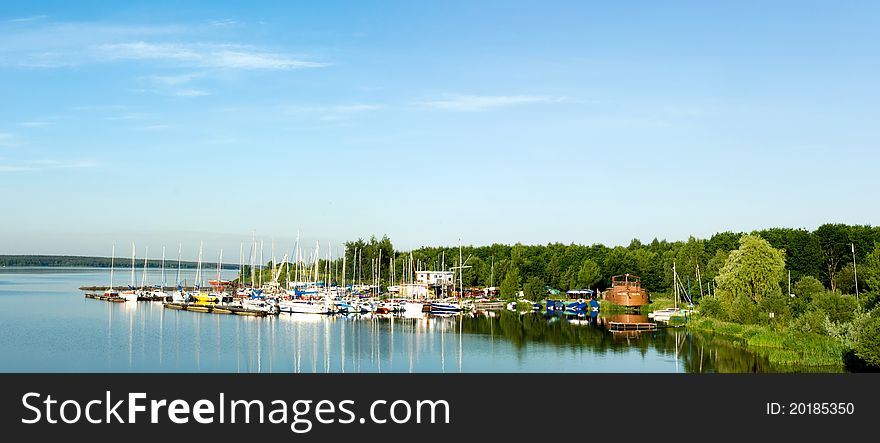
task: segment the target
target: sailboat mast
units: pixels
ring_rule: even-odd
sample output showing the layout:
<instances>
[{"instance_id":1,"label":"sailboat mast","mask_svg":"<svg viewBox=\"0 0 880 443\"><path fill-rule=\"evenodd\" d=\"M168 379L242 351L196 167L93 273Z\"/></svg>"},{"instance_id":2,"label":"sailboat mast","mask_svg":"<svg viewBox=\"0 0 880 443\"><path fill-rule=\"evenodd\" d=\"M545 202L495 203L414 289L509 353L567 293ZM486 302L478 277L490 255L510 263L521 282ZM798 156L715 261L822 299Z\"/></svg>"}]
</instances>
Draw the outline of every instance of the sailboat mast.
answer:
<instances>
[{"instance_id":1,"label":"sailboat mast","mask_svg":"<svg viewBox=\"0 0 880 443\"><path fill-rule=\"evenodd\" d=\"M115 240L114 240L112 245L111 262L110 284L109 290L113 290L113 275L115 264Z\"/></svg>"},{"instance_id":2,"label":"sailboat mast","mask_svg":"<svg viewBox=\"0 0 880 443\"><path fill-rule=\"evenodd\" d=\"M132 242L132 249L131 270L131 288L134 289L135 285L135 259L136 255L135 244L136 243Z\"/></svg>"},{"instance_id":3,"label":"sailboat mast","mask_svg":"<svg viewBox=\"0 0 880 443\"><path fill-rule=\"evenodd\" d=\"M490 287L494 287L494 254L492 257L492 261L490 275Z\"/></svg>"},{"instance_id":4,"label":"sailboat mast","mask_svg":"<svg viewBox=\"0 0 880 443\"><path fill-rule=\"evenodd\" d=\"M258 284L262 287L262 267L264 263L263 258L264 260L263 254L264 244L263 240L261 240L260 245L260 262L259 264L260 268Z\"/></svg>"},{"instance_id":5,"label":"sailboat mast","mask_svg":"<svg viewBox=\"0 0 880 443\"><path fill-rule=\"evenodd\" d=\"M145 289L146 280L146 276L148 260L148 247L146 247L145 250L144 268L143 269L141 285L141 289Z\"/></svg>"},{"instance_id":6,"label":"sailboat mast","mask_svg":"<svg viewBox=\"0 0 880 443\"><path fill-rule=\"evenodd\" d=\"M222 261L223 251L221 247L220 249L217 268L217 283L219 287L221 279L220 278L222 263Z\"/></svg>"},{"instance_id":7,"label":"sailboat mast","mask_svg":"<svg viewBox=\"0 0 880 443\"><path fill-rule=\"evenodd\" d=\"M459 296L462 300L464 295L463 288L463 270L464 266L462 249L461 240L459 239L460 258L459 259L459 274L460 292Z\"/></svg>"},{"instance_id":8,"label":"sailboat mast","mask_svg":"<svg viewBox=\"0 0 880 443\"><path fill-rule=\"evenodd\" d=\"M164 245L163 244L162 255L162 265L161 263L162 271L162 286L161 290L164 291L165 289L166 284L165 261L165 255L166 249Z\"/></svg>"},{"instance_id":9,"label":"sailboat mast","mask_svg":"<svg viewBox=\"0 0 880 443\"><path fill-rule=\"evenodd\" d=\"M194 282L194 286L198 286L201 287L201 267L203 247L203 242L200 241L200 245L198 257L197 270L196 277Z\"/></svg>"},{"instance_id":10,"label":"sailboat mast","mask_svg":"<svg viewBox=\"0 0 880 443\"><path fill-rule=\"evenodd\" d=\"M696 276L700 290L700 296L702 299L703 295L703 292L702 281L699 267L699 263L696 266Z\"/></svg>"},{"instance_id":11,"label":"sailboat mast","mask_svg":"<svg viewBox=\"0 0 880 443\"><path fill-rule=\"evenodd\" d=\"M679 285L676 268L676 264L677 263L673 262L673 273L674 295L674 307L677 307L679 294Z\"/></svg>"},{"instance_id":12,"label":"sailboat mast","mask_svg":"<svg viewBox=\"0 0 880 443\"><path fill-rule=\"evenodd\" d=\"M299 267L301 258L300 257L300 248L299 241L300 233L298 229L296 240L296 263L294 273L294 283L295 287L299 280Z\"/></svg>"},{"instance_id":13,"label":"sailboat mast","mask_svg":"<svg viewBox=\"0 0 880 443\"><path fill-rule=\"evenodd\" d=\"M181 259L182 245L183 244L179 243L178 256L178 267L176 281L178 286L180 286L181 282L180 278L181 268Z\"/></svg>"},{"instance_id":14,"label":"sailboat mast","mask_svg":"<svg viewBox=\"0 0 880 443\"><path fill-rule=\"evenodd\" d=\"M251 287L255 287L256 275L255 265L256 253L256 247L255 232L253 235L253 245L252 243L250 262L251 280L250 278Z\"/></svg>"},{"instance_id":15,"label":"sailboat mast","mask_svg":"<svg viewBox=\"0 0 880 443\"><path fill-rule=\"evenodd\" d=\"M317 240L316 243L315 259L314 270L314 280L316 289L317 289L319 266L319 243Z\"/></svg>"}]
</instances>

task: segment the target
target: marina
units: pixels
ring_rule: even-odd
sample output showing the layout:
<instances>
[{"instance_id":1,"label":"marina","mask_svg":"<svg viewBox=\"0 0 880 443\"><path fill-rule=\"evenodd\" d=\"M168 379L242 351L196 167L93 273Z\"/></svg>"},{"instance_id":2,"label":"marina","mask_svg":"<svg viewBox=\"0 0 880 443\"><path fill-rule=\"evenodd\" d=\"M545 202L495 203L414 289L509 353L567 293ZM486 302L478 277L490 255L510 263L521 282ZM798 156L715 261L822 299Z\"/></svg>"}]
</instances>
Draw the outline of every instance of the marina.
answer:
<instances>
[{"instance_id":1,"label":"marina","mask_svg":"<svg viewBox=\"0 0 880 443\"><path fill-rule=\"evenodd\" d=\"M761 356L679 328L613 332L606 327L605 321L621 321L596 312L561 312L470 309L464 312L438 313L424 312L424 306L395 313L338 313L327 315L282 312L276 315L246 315L232 307L150 301L108 303L82 296L81 286L98 286L109 280L109 269L0 269L0 296L6 308L0 312L3 371L146 372L756 372L772 372L778 370ZM147 280L158 281L159 270L148 270ZM233 279L236 271L223 271L222 279ZM186 271L181 278L192 279L192 271Z\"/></svg>"}]
</instances>

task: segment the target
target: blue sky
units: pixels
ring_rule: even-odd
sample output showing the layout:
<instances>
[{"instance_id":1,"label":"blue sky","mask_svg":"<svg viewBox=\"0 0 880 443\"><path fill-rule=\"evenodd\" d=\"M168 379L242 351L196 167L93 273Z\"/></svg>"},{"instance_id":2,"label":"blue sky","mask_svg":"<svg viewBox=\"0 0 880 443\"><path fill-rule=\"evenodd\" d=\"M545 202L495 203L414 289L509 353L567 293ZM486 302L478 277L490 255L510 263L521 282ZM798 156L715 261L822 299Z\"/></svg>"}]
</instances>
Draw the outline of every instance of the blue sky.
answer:
<instances>
[{"instance_id":1,"label":"blue sky","mask_svg":"<svg viewBox=\"0 0 880 443\"><path fill-rule=\"evenodd\" d=\"M201 239L209 252L222 247L236 257L240 241L256 237L286 245L301 231L305 241L339 242L376 233L389 235L399 249L441 244L542 243L628 244L631 238L676 240L728 230L742 231L777 226L814 228L825 222L876 224L880 219L875 172L878 158L880 6L874 2L414 2L148 2L137 4L30 2L5 5L0 14L0 177L4 217L0 217L0 253L108 254L111 240L123 244L133 240L156 251L183 241L185 254L193 256Z\"/></svg>"}]
</instances>

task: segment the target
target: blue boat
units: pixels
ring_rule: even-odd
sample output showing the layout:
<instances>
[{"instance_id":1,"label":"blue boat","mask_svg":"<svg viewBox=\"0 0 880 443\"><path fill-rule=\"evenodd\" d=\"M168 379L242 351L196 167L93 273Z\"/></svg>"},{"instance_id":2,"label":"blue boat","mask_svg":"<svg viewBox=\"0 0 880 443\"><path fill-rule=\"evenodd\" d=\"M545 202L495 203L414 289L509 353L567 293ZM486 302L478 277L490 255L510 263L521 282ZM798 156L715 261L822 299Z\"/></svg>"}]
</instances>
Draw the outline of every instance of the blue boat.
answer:
<instances>
[{"instance_id":1,"label":"blue boat","mask_svg":"<svg viewBox=\"0 0 880 443\"><path fill-rule=\"evenodd\" d=\"M356 307L353 305L344 301L338 300L334 300L334 306L338 313L360 313L361 309Z\"/></svg>"},{"instance_id":2,"label":"blue boat","mask_svg":"<svg viewBox=\"0 0 880 443\"><path fill-rule=\"evenodd\" d=\"M431 302L431 313L438 312L460 312L462 309L459 304L439 302Z\"/></svg>"},{"instance_id":3,"label":"blue boat","mask_svg":"<svg viewBox=\"0 0 880 443\"><path fill-rule=\"evenodd\" d=\"M580 300L575 301L553 300L548 300L546 306L547 311L586 311L589 305L586 301Z\"/></svg>"},{"instance_id":4,"label":"blue boat","mask_svg":"<svg viewBox=\"0 0 880 443\"><path fill-rule=\"evenodd\" d=\"M565 303L565 309L572 311L586 311L588 307L588 302L581 300L570 302Z\"/></svg>"}]
</instances>

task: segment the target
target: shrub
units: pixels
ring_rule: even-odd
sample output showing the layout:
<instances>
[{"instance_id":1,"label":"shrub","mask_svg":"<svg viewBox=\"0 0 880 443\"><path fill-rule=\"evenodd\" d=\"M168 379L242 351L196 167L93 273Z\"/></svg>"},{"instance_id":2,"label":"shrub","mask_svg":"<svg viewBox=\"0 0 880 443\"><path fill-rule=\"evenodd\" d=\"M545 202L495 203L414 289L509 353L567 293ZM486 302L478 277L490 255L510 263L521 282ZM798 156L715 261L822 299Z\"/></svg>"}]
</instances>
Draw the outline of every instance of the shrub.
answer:
<instances>
[{"instance_id":1,"label":"shrub","mask_svg":"<svg viewBox=\"0 0 880 443\"><path fill-rule=\"evenodd\" d=\"M832 322L849 322L854 318L858 307L858 303L855 297L850 295L844 295L835 291L824 291L821 293L815 294L809 304L809 309L824 312Z\"/></svg>"},{"instance_id":2,"label":"shrub","mask_svg":"<svg viewBox=\"0 0 880 443\"><path fill-rule=\"evenodd\" d=\"M802 315L789 323L789 328L796 332L805 333L826 334L826 323L828 322L828 318L826 314L820 311L812 310Z\"/></svg>"},{"instance_id":3,"label":"shrub","mask_svg":"<svg viewBox=\"0 0 880 443\"><path fill-rule=\"evenodd\" d=\"M859 300L863 309L866 311L869 311L880 305L880 291L870 291L862 293Z\"/></svg>"},{"instance_id":4,"label":"shrub","mask_svg":"<svg viewBox=\"0 0 880 443\"><path fill-rule=\"evenodd\" d=\"M775 294L765 297L758 305L758 314L761 323L768 323L778 328L788 323L791 317L791 309L789 306L789 302L786 297L780 294ZM770 313L773 313L773 319L770 318Z\"/></svg>"},{"instance_id":5,"label":"shrub","mask_svg":"<svg viewBox=\"0 0 880 443\"><path fill-rule=\"evenodd\" d=\"M792 291L795 295L795 297L803 300L808 303L814 295L819 294L825 291L824 285L817 279L811 276L806 276L802 278L793 286Z\"/></svg>"},{"instance_id":6,"label":"shrub","mask_svg":"<svg viewBox=\"0 0 880 443\"><path fill-rule=\"evenodd\" d=\"M727 307L727 316L730 321L746 325L757 324L762 318L757 305L747 296L741 295L736 297L735 297L729 307Z\"/></svg>"},{"instance_id":7,"label":"shrub","mask_svg":"<svg viewBox=\"0 0 880 443\"><path fill-rule=\"evenodd\" d=\"M869 318L864 326L857 334L858 337L854 347L855 354L860 358L868 365L874 367L880 367L880 316L874 315Z\"/></svg>"},{"instance_id":8,"label":"shrub","mask_svg":"<svg viewBox=\"0 0 880 443\"><path fill-rule=\"evenodd\" d=\"M724 307L720 300L715 296L707 296L700 299L700 311L703 315L720 319L726 319Z\"/></svg>"}]
</instances>

